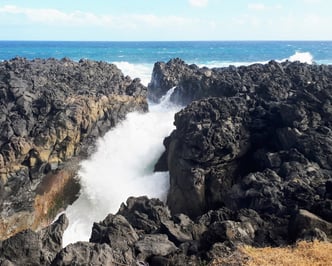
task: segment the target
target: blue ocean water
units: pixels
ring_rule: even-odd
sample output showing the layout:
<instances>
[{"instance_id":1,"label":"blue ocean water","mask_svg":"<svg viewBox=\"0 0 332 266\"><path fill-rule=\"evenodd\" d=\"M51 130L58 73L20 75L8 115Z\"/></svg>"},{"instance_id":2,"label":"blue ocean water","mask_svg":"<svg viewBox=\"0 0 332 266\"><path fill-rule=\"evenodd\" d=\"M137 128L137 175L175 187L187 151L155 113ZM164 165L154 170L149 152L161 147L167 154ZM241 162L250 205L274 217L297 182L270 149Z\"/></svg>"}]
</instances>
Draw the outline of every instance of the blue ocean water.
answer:
<instances>
[{"instance_id":1,"label":"blue ocean water","mask_svg":"<svg viewBox=\"0 0 332 266\"><path fill-rule=\"evenodd\" d=\"M320 64L332 64L332 41L213 41L149 42L74 42L52 41L0 41L0 60L8 60L17 56L24 57L29 59L40 58L55 58L59 59L67 57L78 62L81 58L104 61L117 64L120 69L126 74L140 77L144 83L147 83L152 70L153 64L158 61L167 61L173 58L178 57L190 64L194 63L201 66L215 67L219 67L231 65L246 65L257 62L262 63L272 60L276 60L280 61L289 59L294 60L299 60L310 63L313 62Z\"/></svg>"},{"instance_id":2,"label":"blue ocean water","mask_svg":"<svg viewBox=\"0 0 332 266\"><path fill-rule=\"evenodd\" d=\"M306 52L311 54L315 62L322 64L332 64L332 41L233 41L169 42L90 42L22 41L0 41L0 60L5 60L10 59L16 56L25 57L29 59L38 58L59 58L68 57L74 60L78 60L82 58L112 62L124 61L132 63L153 63L157 61L166 61L177 56L190 63L202 64L233 63L241 63L260 62L272 60L282 60L288 58L297 52L302 53Z\"/></svg>"}]
</instances>

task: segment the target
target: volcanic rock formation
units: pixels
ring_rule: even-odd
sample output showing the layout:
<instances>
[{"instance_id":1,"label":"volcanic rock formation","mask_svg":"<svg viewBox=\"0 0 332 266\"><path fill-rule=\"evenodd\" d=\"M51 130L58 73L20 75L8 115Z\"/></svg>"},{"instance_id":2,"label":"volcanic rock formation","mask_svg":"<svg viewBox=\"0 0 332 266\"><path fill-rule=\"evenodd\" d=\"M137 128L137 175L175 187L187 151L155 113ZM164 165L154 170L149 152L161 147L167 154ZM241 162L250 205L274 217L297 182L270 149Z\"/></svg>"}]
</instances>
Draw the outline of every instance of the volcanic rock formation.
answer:
<instances>
[{"instance_id":1,"label":"volcanic rock formation","mask_svg":"<svg viewBox=\"0 0 332 266\"><path fill-rule=\"evenodd\" d=\"M183 214L172 216L164 203L157 199L149 199L144 197L130 198L121 207L117 214L110 214L102 221L93 225L90 241L73 243L61 249L62 235L68 223L67 218L63 215L53 224L38 232L27 230L17 234L2 242L2 248L0 254L0 263L7 263L6 265L132 265L200 265L205 261L231 253L237 243L252 243L255 231L259 228L257 221L261 221L258 215L253 211L244 210L238 213L224 209L209 212L196 221L192 221L189 217ZM216 247L215 243L220 243Z\"/></svg>"},{"instance_id":2,"label":"volcanic rock formation","mask_svg":"<svg viewBox=\"0 0 332 266\"><path fill-rule=\"evenodd\" d=\"M172 100L187 106L175 115L175 130L164 141L166 150L156 165L156 170L169 170L171 187L168 194L167 205L159 200L145 197L129 198L116 214L110 214L102 221L93 224L90 242L78 242L61 249L59 245L63 231L66 226L66 218L62 215L57 222L38 232L24 231L0 243L0 264L13 265L31 264L32 265L204 265L218 258L238 255L237 247L244 244L256 246L278 246L293 243L299 239L332 241L332 66L302 64L298 62L255 64L250 66L209 69L186 64L178 58L166 63L156 63L149 88L149 98L157 101L169 88L176 86ZM50 242L45 243L45 236L49 236ZM31 253L34 261L25 256Z\"/></svg>"},{"instance_id":3,"label":"volcanic rock formation","mask_svg":"<svg viewBox=\"0 0 332 266\"><path fill-rule=\"evenodd\" d=\"M316 215L329 224L332 222L332 207L331 188L332 164L332 66L303 64L298 62L289 62L279 63L272 61L267 64L256 64L248 66L208 69L186 64L182 60L176 59L166 63L156 63L152 80L149 86L150 98L157 98L162 92L176 85L172 98L176 102L189 105L175 115L175 130L164 141L166 151L157 164L156 170L170 170L170 189L167 202L172 214L184 213L194 219L208 211L226 207L235 211L247 208L255 211L269 223L274 219L283 229L283 239L296 238L304 233L301 229L288 235L287 230L291 217L302 216L305 210ZM323 229L324 233L331 237L331 229Z\"/></svg>"},{"instance_id":4,"label":"volcanic rock formation","mask_svg":"<svg viewBox=\"0 0 332 266\"><path fill-rule=\"evenodd\" d=\"M46 60L38 59L30 61L22 58L17 58L0 63L0 211L0 238L6 238L14 233L27 228L37 228L45 217L55 213L60 201L59 194L66 186L75 173L77 157L84 156L92 150L95 139L102 135L119 121L125 118L126 114L132 110L147 112L146 89L139 80L124 76L120 70L114 65L86 60L75 62L65 58L61 60L50 59Z\"/></svg>"}]
</instances>

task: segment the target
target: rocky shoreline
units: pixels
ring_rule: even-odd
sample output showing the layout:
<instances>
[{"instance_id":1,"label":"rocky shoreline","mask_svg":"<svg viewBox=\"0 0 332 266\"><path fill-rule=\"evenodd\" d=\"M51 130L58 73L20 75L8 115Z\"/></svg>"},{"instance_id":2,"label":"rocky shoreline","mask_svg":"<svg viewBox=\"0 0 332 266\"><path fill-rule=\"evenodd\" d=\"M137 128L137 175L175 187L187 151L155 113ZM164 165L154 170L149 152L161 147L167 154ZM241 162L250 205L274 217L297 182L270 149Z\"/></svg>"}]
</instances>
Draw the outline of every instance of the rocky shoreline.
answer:
<instances>
[{"instance_id":1,"label":"rocky shoreline","mask_svg":"<svg viewBox=\"0 0 332 266\"><path fill-rule=\"evenodd\" d=\"M2 177L2 218L8 218L9 211L4 206L10 206L15 211L31 211L31 206L22 209L22 204L18 204L19 196L15 202L9 195L19 195L41 181L35 181L34 172L39 176L46 171L59 171L63 162L86 153L96 137L103 134L129 111L136 110L147 111L146 97L156 101L171 88L175 87L171 100L187 106L175 115L175 130L164 140L165 152L155 166L155 171L170 171L170 188L166 204L156 199L149 199L145 197L129 198L116 214L109 214L103 221L93 223L90 242L77 242L62 249L62 235L68 224L67 218L63 215L53 224L37 232L27 229L1 242L0 253L0 262L5 265L196 265L207 264L215 259L236 255L237 247L245 244L259 247L288 245L302 239L332 241L332 66L322 65L311 65L295 62L256 64L248 66L209 69L187 64L180 59L173 59L166 63L159 62L155 64L148 90L136 80L125 78L115 66L100 62L82 61L75 63L69 60L41 60L29 61L18 58L1 64L0 70L1 80L0 93L5 112L1 117L2 135L7 137L8 145L2 136L1 153L3 158ZM61 128L56 136L62 141L39 140L43 129L53 133L53 129ZM39 123L40 132L34 135L28 120L29 114ZM27 180L29 184L15 191L10 180ZM47 102L49 89L61 102L41 103L36 100ZM28 142L30 149L17 148L15 139ZM16 119L21 119L26 126L17 129ZM83 118L89 115L93 117L87 125ZM91 107L90 100L96 103L97 107ZM79 112L73 114L71 110L80 108ZM55 151L44 156L45 150ZM84 111L82 106L90 106ZM39 109L34 111L36 103Z\"/></svg>"},{"instance_id":2,"label":"rocky shoreline","mask_svg":"<svg viewBox=\"0 0 332 266\"><path fill-rule=\"evenodd\" d=\"M125 117L127 113L135 110L144 112L148 110L146 98L146 89L138 79L132 80L129 76L125 77L119 69L114 65L86 60L75 62L65 58L61 60L49 59L37 59L31 61L21 58L14 59L0 63L0 99L1 103L0 122L1 131L0 136L0 180L0 239L4 239L13 234L27 228L37 229L53 218L59 207L54 202L61 200L63 192L66 186L72 179L77 169L77 161L91 153L96 138L101 136ZM45 178L49 182L42 182Z\"/></svg>"}]
</instances>

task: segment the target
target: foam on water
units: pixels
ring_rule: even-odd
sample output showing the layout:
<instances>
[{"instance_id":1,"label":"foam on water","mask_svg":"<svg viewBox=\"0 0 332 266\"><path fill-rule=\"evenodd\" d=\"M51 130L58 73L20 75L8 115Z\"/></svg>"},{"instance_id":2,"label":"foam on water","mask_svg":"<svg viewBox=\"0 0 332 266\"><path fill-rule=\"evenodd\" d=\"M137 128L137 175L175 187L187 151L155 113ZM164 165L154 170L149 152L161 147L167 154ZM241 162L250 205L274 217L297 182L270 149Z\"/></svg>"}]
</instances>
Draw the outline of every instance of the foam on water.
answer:
<instances>
[{"instance_id":1,"label":"foam on water","mask_svg":"<svg viewBox=\"0 0 332 266\"><path fill-rule=\"evenodd\" d=\"M227 67L231 65L238 67L241 66L248 66L252 64L266 64L271 60L266 60L268 61L260 61L244 62L246 61L241 62L222 61L210 61L205 63L201 63L197 65L201 67L205 66L211 68ZM314 58L310 52L300 52L296 51L295 53L287 58L281 59L270 59L281 63L282 62L289 61L293 62L298 61L302 63L306 63L311 64L314 62Z\"/></svg>"},{"instance_id":2,"label":"foam on water","mask_svg":"<svg viewBox=\"0 0 332 266\"><path fill-rule=\"evenodd\" d=\"M297 52L288 58L288 60L294 62L294 61L298 61L302 63L306 63L311 64L313 63L313 55L312 57L311 53L307 52L298 52L297 50Z\"/></svg>"}]
</instances>

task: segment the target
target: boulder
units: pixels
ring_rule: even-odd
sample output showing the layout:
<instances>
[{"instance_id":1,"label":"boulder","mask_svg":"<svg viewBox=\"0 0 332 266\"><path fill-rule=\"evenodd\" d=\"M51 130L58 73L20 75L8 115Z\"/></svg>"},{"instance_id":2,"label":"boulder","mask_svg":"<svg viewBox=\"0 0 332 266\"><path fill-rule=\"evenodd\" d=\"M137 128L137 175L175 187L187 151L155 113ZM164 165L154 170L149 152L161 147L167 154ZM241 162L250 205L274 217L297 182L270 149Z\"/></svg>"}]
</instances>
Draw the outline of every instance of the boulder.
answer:
<instances>
[{"instance_id":1,"label":"boulder","mask_svg":"<svg viewBox=\"0 0 332 266\"><path fill-rule=\"evenodd\" d=\"M145 196L140 197L129 197L126 202L126 204L122 204L117 214L124 216L129 222L136 230L142 230L148 234L154 233L159 231L161 226L163 222L168 222L171 218L170 212L168 208L163 202L158 199L150 199Z\"/></svg>"},{"instance_id":2,"label":"boulder","mask_svg":"<svg viewBox=\"0 0 332 266\"><path fill-rule=\"evenodd\" d=\"M66 247L60 251L52 262L52 266L60 266L81 265L116 265L121 262L117 261L113 251L109 245L105 244L100 244L85 242L76 242L78 243L71 244Z\"/></svg>"},{"instance_id":3,"label":"boulder","mask_svg":"<svg viewBox=\"0 0 332 266\"><path fill-rule=\"evenodd\" d=\"M160 256L164 257L170 254L175 252L177 249L174 243L170 242L168 239L167 235L158 234L148 235L148 234L143 236L140 240L135 243L135 248L139 259L145 260L150 257L155 256Z\"/></svg>"},{"instance_id":4,"label":"boulder","mask_svg":"<svg viewBox=\"0 0 332 266\"><path fill-rule=\"evenodd\" d=\"M134 248L135 243L138 241L139 237L136 232L126 219L126 218L120 215L115 215L109 214L102 222L98 223L94 223L90 240L91 243L96 243L101 244L105 243L109 245L117 256L117 261L122 263L128 265L132 264L135 257Z\"/></svg>"}]
</instances>

